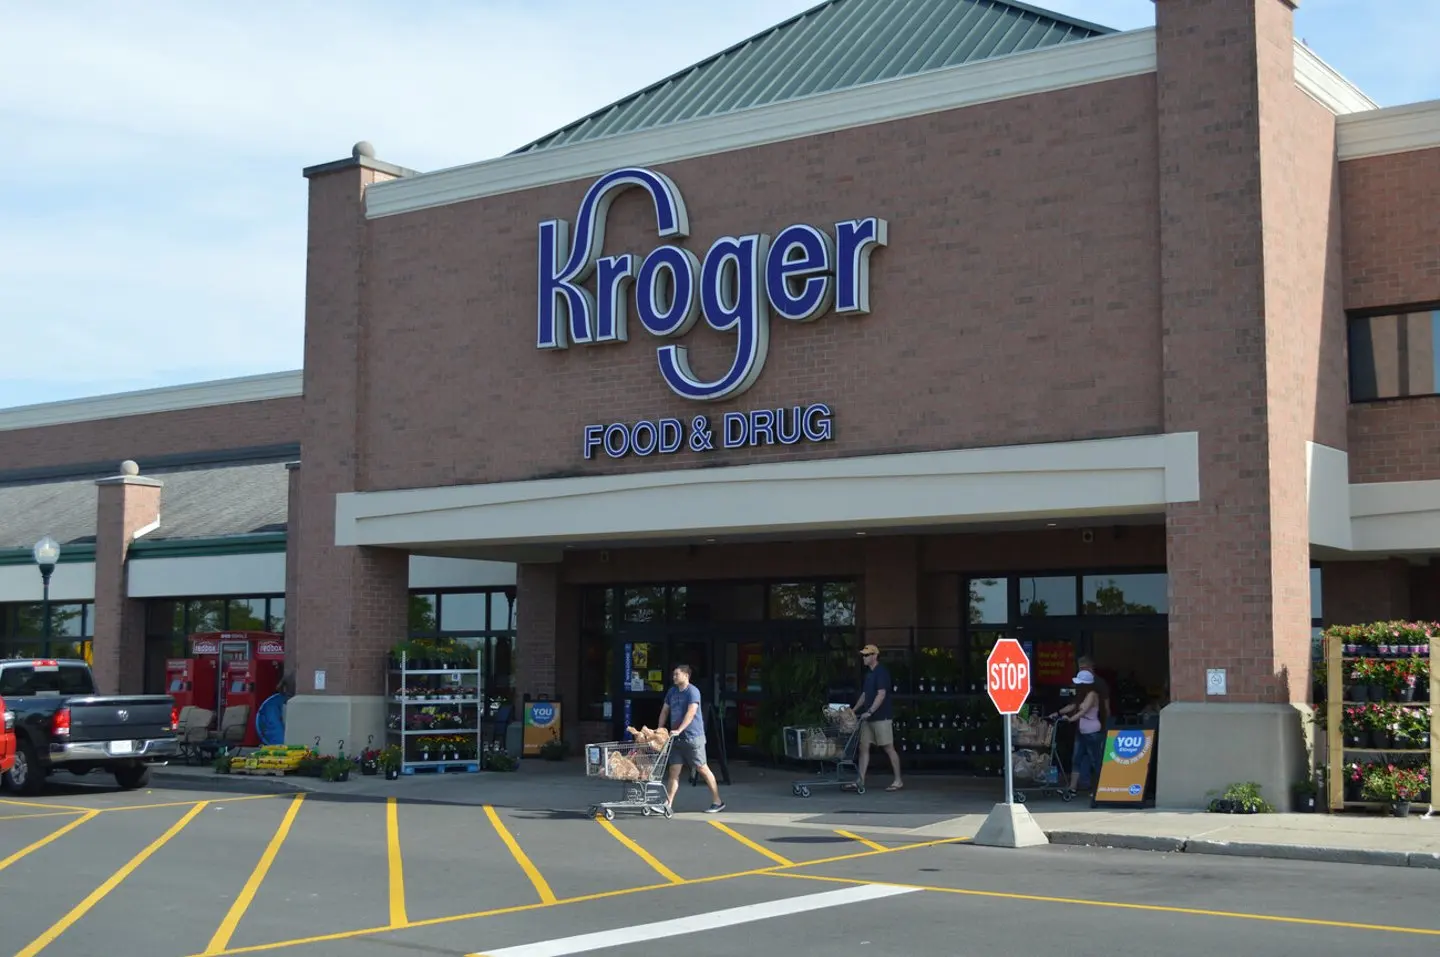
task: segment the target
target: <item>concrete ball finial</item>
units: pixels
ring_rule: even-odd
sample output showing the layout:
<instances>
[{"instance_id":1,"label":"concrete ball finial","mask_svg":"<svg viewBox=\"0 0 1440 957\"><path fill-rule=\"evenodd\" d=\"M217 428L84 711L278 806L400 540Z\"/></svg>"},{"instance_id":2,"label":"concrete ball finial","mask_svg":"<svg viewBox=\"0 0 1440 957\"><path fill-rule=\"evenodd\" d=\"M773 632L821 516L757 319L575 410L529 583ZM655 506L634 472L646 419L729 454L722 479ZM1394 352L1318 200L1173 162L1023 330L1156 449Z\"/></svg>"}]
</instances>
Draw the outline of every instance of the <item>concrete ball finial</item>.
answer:
<instances>
[{"instance_id":1,"label":"concrete ball finial","mask_svg":"<svg viewBox=\"0 0 1440 957\"><path fill-rule=\"evenodd\" d=\"M356 143L352 149L352 157L357 159L362 157L371 158L375 158L375 151L373 145L367 141L361 141Z\"/></svg>"},{"instance_id":2,"label":"concrete ball finial","mask_svg":"<svg viewBox=\"0 0 1440 957\"><path fill-rule=\"evenodd\" d=\"M120 470L121 474L125 476L135 476L139 475L139 466L134 460L126 460L121 463Z\"/></svg>"}]
</instances>

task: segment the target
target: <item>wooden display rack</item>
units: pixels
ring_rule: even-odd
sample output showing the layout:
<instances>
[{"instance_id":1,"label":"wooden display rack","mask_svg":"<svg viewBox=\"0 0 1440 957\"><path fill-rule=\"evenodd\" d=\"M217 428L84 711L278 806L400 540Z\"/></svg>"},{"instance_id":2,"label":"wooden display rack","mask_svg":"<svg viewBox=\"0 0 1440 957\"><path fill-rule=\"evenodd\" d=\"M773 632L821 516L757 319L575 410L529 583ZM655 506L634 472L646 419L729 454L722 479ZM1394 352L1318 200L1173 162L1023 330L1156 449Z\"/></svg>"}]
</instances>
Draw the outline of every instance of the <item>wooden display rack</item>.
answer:
<instances>
[{"instance_id":1,"label":"wooden display rack","mask_svg":"<svg viewBox=\"0 0 1440 957\"><path fill-rule=\"evenodd\" d=\"M1324 640L1327 669L1326 697L1327 787L1327 803L1331 812L1357 808L1380 809L1389 807L1389 802L1360 800L1346 801L1344 771L1348 754L1428 756L1431 785L1428 817L1435 815L1436 795L1435 771L1440 768L1440 736L1437 732L1434 710L1440 703L1440 678L1435 669L1436 644L1440 644L1440 634L1429 641L1429 652L1425 659L1429 664L1429 700L1409 702L1388 701L1384 703L1402 707L1431 708L1429 749L1346 747L1343 723L1345 707L1375 703L1344 700L1347 666L1355 661L1371 660L1376 661L1399 660L1396 656L1356 654L1344 654L1344 642L1337 637L1326 634Z\"/></svg>"}]
</instances>

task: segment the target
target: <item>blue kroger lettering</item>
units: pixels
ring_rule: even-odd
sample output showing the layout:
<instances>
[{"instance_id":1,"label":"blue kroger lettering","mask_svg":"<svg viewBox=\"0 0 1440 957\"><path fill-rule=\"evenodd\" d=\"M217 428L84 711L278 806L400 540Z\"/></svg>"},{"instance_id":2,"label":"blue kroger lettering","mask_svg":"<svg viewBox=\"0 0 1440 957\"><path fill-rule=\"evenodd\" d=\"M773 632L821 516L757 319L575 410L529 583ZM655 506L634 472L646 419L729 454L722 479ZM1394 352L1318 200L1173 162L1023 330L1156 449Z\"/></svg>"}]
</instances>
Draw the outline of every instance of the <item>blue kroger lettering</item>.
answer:
<instances>
[{"instance_id":1,"label":"blue kroger lettering","mask_svg":"<svg viewBox=\"0 0 1440 957\"><path fill-rule=\"evenodd\" d=\"M678 187L662 173L638 167L615 170L597 179L586 192L576 216L572 240L570 224L560 219L541 222L539 230L537 348L562 350L572 344L628 342L628 305L633 292L635 314L644 330L664 340L684 337L702 316L713 330L735 334L735 351L727 371L712 380L701 379L690 366L687 347L673 342L656 348L661 377L678 396L697 401L717 401L735 397L752 387L763 369L769 346L771 313L790 321L811 322L832 308L837 315L869 313L869 261L874 249L888 244L888 223L876 217L836 222L833 237L812 225L798 224L784 227L773 240L763 233L721 237L713 242L701 261L694 252L673 243L659 245L641 258L629 253L601 258L608 210L619 192L633 188L646 190L655 212L658 237L683 239L689 236L688 214ZM631 433L622 451L618 434L610 440L605 429L585 432L586 457L597 447L619 456L636 450ZM761 439L777 434L782 419L759 421ZM652 451L666 451L663 436L657 435ZM643 432L639 449L651 448L648 432ZM584 285L593 275L595 291ZM757 423L746 420L747 433Z\"/></svg>"}]
</instances>

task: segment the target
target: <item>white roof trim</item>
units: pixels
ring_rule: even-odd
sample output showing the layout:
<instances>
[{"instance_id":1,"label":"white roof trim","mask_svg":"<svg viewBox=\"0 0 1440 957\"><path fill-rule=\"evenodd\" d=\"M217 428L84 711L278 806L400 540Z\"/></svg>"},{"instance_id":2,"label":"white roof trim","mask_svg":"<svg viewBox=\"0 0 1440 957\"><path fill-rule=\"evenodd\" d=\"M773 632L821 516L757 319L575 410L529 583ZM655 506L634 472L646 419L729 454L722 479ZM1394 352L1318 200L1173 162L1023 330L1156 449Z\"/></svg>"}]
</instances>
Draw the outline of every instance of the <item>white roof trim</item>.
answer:
<instances>
[{"instance_id":1,"label":"white roof trim","mask_svg":"<svg viewBox=\"0 0 1440 957\"><path fill-rule=\"evenodd\" d=\"M502 546L546 546L614 540L686 541L707 535L855 530L1089 514L1163 513L1166 503L1199 500L1198 436L1194 432L1020 446L835 458L802 461L341 494L336 496L335 545L491 549Z\"/></svg>"},{"instance_id":2,"label":"white roof trim","mask_svg":"<svg viewBox=\"0 0 1440 957\"><path fill-rule=\"evenodd\" d=\"M1350 497L1353 551L1391 554L1412 552L1431 553L1440 552L1440 480L1359 484L1350 486Z\"/></svg>"},{"instance_id":3,"label":"white roof trim","mask_svg":"<svg viewBox=\"0 0 1440 957\"><path fill-rule=\"evenodd\" d=\"M1380 109L1368 112L1337 117L1338 156L1341 161L1440 147L1440 99Z\"/></svg>"},{"instance_id":4,"label":"white roof trim","mask_svg":"<svg viewBox=\"0 0 1440 957\"><path fill-rule=\"evenodd\" d=\"M0 410L0 431L34 428L104 419L299 396L303 388L303 372L298 370L203 382L25 406Z\"/></svg>"},{"instance_id":5,"label":"white roof trim","mask_svg":"<svg viewBox=\"0 0 1440 957\"><path fill-rule=\"evenodd\" d=\"M1154 27L1089 39L827 93L566 146L499 158L372 185L365 192L367 217L378 218L598 175L620 166L660 164L990 102L1155 72L1156 44Z\"/></svg>"},{"instance_id":6,"label":"white roof trim","mask_svg":"<svg viewBox=\"0 0 1440 957\"><path fill-rule=\"evenodd\" d=\"M1294 44L1295 60L1294 64L1296 83L1299 88L1337 115L1344 115L1375 110L1380 106L1316 54L1306 45L1297 39Z\"/></svg>"}]
</instances>

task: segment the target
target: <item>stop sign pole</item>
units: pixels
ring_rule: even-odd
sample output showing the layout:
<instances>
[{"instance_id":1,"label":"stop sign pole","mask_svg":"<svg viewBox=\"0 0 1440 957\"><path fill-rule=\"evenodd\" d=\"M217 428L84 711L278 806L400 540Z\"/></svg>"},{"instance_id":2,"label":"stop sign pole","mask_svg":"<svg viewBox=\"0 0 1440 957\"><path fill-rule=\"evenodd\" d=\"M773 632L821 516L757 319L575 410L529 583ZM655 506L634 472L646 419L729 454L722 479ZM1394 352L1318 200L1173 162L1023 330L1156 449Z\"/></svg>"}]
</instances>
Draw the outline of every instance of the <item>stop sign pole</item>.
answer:
<instances>
[{"instance_id":1,"label":"stop sign pole","mask_svg":"<svg viewBox=\"0 0 1440 957\"><path fill-rule=\"evenodd\" d=\"M1021 645L1015 639L1006 638L998 640L987 659L987 693L1003 719L1004 742L1002 752L1005 762L1005 804L1013 804L1014 791L1012 749L1012 716L1022 709L1031 692L1031 677L1030 662Z\"/></svg>"},{"instance_id":2,"label":"stop sign pole","mask_svg":"<svg viewBox=\"0 0 1440 957\"><path fill-rule=\"evenodd\" d=\"M997 710L1003 717L1004 740L1003 751L1005 766L1005 797L1003 803L996 806L972 839L972 843L988 846L1027 847L1048 844L1048 838L1023 805L1014 801L1012 716L1022 709L1031 692L1032 673L1030 661L1019 641L1011 638L1003 638L997 641L986 661L986 691Z\"/></svg>"}]
</instances>

